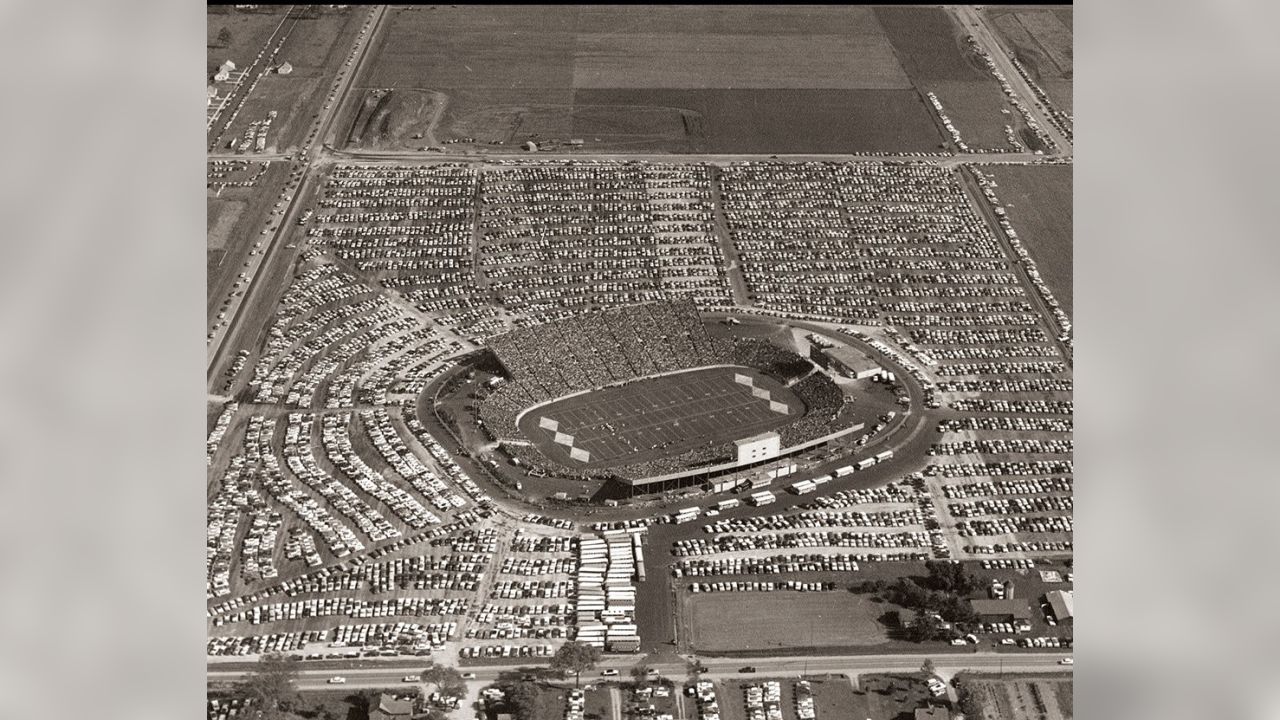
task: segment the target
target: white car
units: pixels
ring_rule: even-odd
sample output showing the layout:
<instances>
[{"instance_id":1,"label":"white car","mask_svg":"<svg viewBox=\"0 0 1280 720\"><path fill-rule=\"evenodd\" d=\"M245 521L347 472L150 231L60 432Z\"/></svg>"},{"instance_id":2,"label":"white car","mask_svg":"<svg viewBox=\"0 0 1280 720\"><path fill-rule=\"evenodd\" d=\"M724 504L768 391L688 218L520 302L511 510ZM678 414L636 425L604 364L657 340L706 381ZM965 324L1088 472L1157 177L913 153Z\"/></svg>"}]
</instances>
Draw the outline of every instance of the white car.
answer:
<instances>
[{"instance_id":1,"label":"white car","mask_svg":"<svg viewBox=\"0 0 1280 720\"><path fill-rule=\"evenodd\" d=\"M612 669L607 669L601 672L601 675L606 677L619 676L619 670L610 668Z\"/></svg>"},{"instance_id":2,"label":"white car","mask_svg":"<svg viewBox=\"0 0 1280 720\"><path fill-rule=\"evenodd\" d=\"M407 675L402 678L402 682L407 683L416 683L421 682L421 677L418 675Z\"/></svg>"},{"instance_id":3,"label":"white car","mask_svg":"<svg viewBox=\"0 0 1280 720\"><path fill-rule=\"evenodd\" d=\"M1073 665L1075 660L1071 657L1066 657L1059 660L1058 663L1062 665Z\"/></svg>"},{"instance_id":4,"label":"white car","mask_svg":"<svg viewBox=\"0 0 1280 720\"><path fill-rule=\"evenodd\" d=\"M336 676L328 679L328 684L342 684L346 683L346 678L341 676Z\"/></svg>"},{"instance_id":5,"label":"white car","mask_svg":"<svg viewBox=\"0 0 1280 720\"><path fill-rule=\"evenodd\" d=\"M475 679L477 675L473 672L466 672L461 674L462 679Z\"/></svg>"}]
</instances>

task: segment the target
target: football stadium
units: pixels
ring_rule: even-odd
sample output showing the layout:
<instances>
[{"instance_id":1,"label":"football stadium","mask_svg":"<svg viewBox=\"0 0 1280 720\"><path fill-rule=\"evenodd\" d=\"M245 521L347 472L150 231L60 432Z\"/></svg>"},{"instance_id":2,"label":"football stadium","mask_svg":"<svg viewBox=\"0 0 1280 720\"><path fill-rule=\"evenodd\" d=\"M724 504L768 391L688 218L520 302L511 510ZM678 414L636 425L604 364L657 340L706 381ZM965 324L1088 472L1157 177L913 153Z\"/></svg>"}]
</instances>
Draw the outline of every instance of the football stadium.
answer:
<instances>
[{"instance_id":1,"label":"football stadium","mask_svg":"<svg viewBox=\"0 0 1280 720\"><path fill-rule=\"evenodd\" d=\"M862 429L838 384L803 357L761 338L712 336L692 300L652 302L600 310L507 333L494 339L489 346L505 374L478 403L478 422L511 460L532 474L587 480L616 480L638 492L649 492L762 465Z\"/></svg>"}]
</instances>

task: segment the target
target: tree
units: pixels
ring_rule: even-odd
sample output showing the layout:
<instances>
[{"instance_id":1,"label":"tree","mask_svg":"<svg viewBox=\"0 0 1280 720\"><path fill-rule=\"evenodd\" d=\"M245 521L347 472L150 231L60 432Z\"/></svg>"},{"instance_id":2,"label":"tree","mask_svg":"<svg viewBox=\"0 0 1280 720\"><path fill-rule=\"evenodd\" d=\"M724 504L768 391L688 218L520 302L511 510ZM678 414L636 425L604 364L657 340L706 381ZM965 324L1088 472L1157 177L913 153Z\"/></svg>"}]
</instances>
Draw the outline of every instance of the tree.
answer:
<instances>
[{"instance_id":1,"label":"tree","mask_svg":"<svg viewBox=\"0 0 1280 720\"><path fill-rule=\"evenodd\" d=\"M262 720L274 720L287 717L290 710L297 705L299 697L296 685L299 674L299 662L277 653L270 653L261 657L255 670L243 680L241 690L244 695L255 701L256 707L260 709Z\"/></svg>"},{"instance_id":2,"label":"tree","mask_svg":"<svg viewBox=\"0 0 1280 720\"><path fill-rule=\"evenodd\" d=\"M466 696L466 685L460 673L456 668L431 662L421 674L423 683L436 685L438 692L442 695L460 699Z\"/></svg>"},{"instance_id":3,"label":"tree","mask_svg":"<svg viewBox=\"0 0 1280 720\"><path fill-rule=\"evenodd\" d=\"M957 703L959 710L963 713L966 720L983 720L984 716L984 705L982 701L966 682L958 682L956 685L958 701Z\"/></svg>"},{"instance_id":4,"label":"tree","mask_svg":"<svg viewBox=\"0 0 1280 720\"><path fill-rule=\"evenodd\" d=\"M921 667L921 672L925 673L928 676L932 676L936 675L935 665L931 659L925 659Z\"/></svg>"},{"instance_id":5,"label":"tree","mask_svg":"<svg viewBox=\"0 0 1280 720\"><path fill-rule=\"evenodd\" d=\"M512 707L516 720L533 720L536 709L539 692L535 683L522 681L511 687L506 693L508 702Z\"/></svg>"},{"instance_id":6,"label":"tree","mask_svg":"<svg viewBox=\"0 0 1280 720\"><path fill-rule=\"evenodd\" d=\"M896 610L888 610L880 615L878 619L884 626L893 629L898 629L902 627L902 621L900 612Z\"/></svg>"},{"instance_id":7,"label":"tree","mask_svg":"<svg viewBox=\"0 0 1280 720\"><path fill-rule=\"evenodd\" d=\"M643 662L633 666L630 670L630 674L637 685L642 685L647 681L650 669L651 668Z\"/></svg>"},{"instance_id":8,"label":"tree","mask_svg":"<svg viewBox=\"0 0 1280 720\"><path fill-rule=\"evenodd\" d=\"M217 42L220 47L226 47L230 45L233 37L231 31L224 26L219 32L217 36Z\"/></svg>"},{"instance_id":9,"label":"tree","mask_svg":"<svg viewBox=\"0 0 1280 720\"><path fill-rule=\"evenodd\" d=\"M572 672L575 676L575 687L580 687L580 674L595 667L601 656L600 650L594 646L574 641L570 641L563 644L557 651L551 660L550 667L554 670L565 672Z\"/></svg>"},{"instance_id":10,"label":"tree","mask_svg":"<svg viewBox=\"0 0 1280 720\"><path fill-rule=\"evenodd\" d=\"M937 618L922 611L917 611L915 616L906 629L907 638L914 642L922 642L934 639L940 631L940 624Z\"/></svg>"}]
</instances>

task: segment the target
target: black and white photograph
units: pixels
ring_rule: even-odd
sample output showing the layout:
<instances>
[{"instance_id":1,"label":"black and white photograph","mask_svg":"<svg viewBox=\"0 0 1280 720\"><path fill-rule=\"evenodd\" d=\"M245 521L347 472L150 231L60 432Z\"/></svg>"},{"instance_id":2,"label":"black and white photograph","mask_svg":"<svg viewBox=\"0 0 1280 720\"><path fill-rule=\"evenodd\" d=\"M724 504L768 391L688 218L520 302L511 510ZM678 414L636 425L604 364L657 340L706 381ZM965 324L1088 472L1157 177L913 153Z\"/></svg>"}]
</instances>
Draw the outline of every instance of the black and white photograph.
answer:
<instances>
[{"instance_id":1,"label":"black and white photograph","mask_svg":"<svg viewBox=\"0 0 1280 720\"><path fill-rule=\"evenodd\" d=\"M212 5L207 8L207 718L643 720L1073 720L1073 6L726 6Z\"/></svg>"}]
</instances>

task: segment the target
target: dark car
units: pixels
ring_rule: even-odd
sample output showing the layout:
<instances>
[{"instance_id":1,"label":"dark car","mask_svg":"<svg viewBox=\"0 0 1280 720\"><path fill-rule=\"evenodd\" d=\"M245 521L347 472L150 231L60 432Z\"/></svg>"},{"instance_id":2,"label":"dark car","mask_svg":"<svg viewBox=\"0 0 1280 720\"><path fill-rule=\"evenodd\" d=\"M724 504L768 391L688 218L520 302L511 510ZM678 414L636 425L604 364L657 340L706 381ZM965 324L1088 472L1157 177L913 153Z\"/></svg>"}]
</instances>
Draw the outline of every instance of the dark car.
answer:
<instances>
[{"instance_id":1,"label":"dark car","mask_svg":"<svg viewBox=\"0 0 1280 720\"><path fill-rule=\"evenodd\" d=\"M740 668L738 672L741 673L754 673L758 670L753 666L745 666Z\"/></svg>"}]
</instances>

